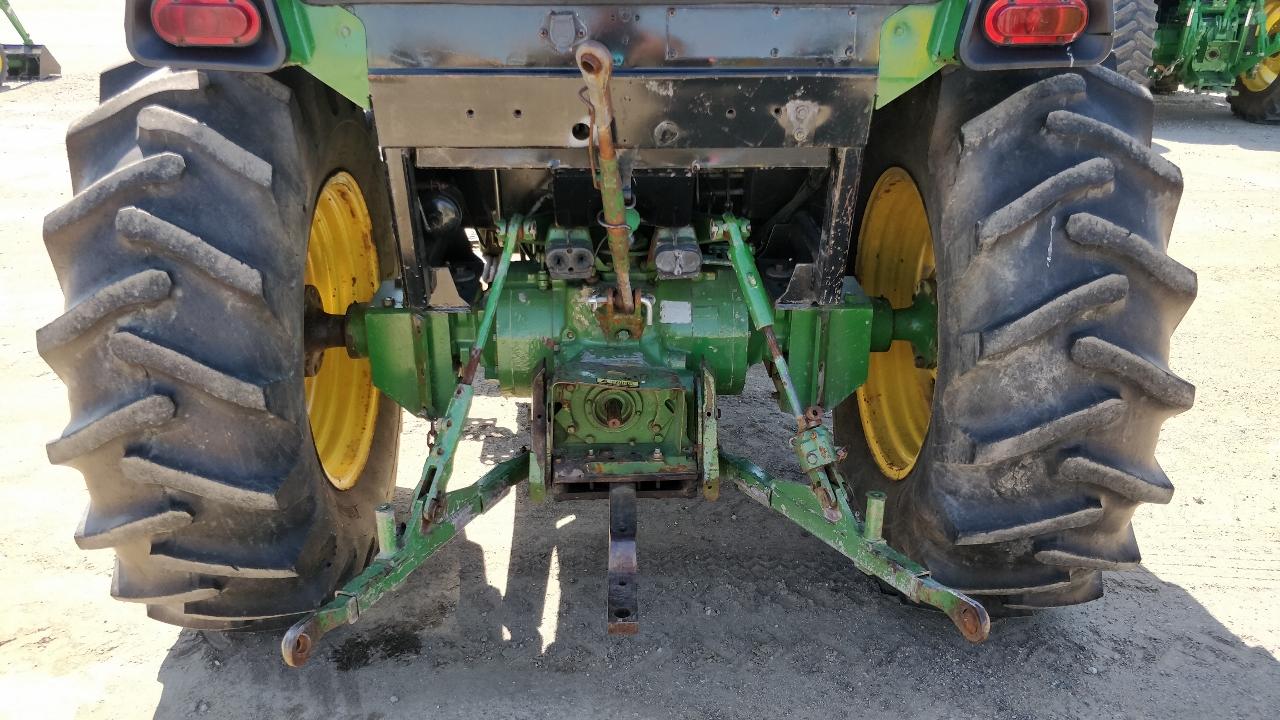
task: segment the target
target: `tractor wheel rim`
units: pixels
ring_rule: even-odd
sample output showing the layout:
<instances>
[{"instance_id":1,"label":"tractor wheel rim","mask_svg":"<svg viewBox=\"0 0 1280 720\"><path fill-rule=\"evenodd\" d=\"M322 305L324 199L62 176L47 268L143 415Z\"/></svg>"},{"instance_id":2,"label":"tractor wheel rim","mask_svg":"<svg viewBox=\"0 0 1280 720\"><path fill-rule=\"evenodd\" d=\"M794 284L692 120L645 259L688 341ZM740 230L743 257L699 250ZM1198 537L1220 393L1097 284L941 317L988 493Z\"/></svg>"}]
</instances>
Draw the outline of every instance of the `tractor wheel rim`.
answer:
<instances>
[{"instance_id":1,"label":"tractor wheel rim","mask_svg":"<svg viewBox=\"0 0 1280 720\"><path fill-rule=\"evenodd\" d=\"M356 179L346 172L338 172L328 179L318 197L312 219L306 261L304 283L317 289L324 312L343 315L352 303L369 301L376 291L380 277L376 250L373 243L371 215ZM379 395L373 384L370 362L366 359L351 359L343 348L331 348L325 352L319 372L304 381L306 406L317 455L330 483L341 491L355 487L368 460L376 425Z\"/></svg>"},{"instance_id":2,"label":"tractor wheel rim","mask_svg":"<svg viewBox=\"0 0 1280 720\"><path fill-rule=\"evenodd\" d=\"M1265 90L1273 84L1280 75L1280 54L1274 54L1263 60L1250 72L1240 75L1241 84L1248 90L1252 92L1260 92ZM1269 35L1274 35L1280 31L1280 0L1269 0L1265 6L1265 32Z\"/></svg>"},{"instance_id":3,"label":"tractor wheel rim","mask_svg":"<svg viewBox=\"0 0 1280 720\"><path fill-rule=\"evenodd\" d=\"M931 230L922 197L912 177L902 167L891 167L882 174L873 187L860 229L854 274L868 296L886 298L894 308L909 307L922 283L934 277L935 265ZM914 349L906 341L894 341L887 352L871 353L867 381L856 393L864 435L871 453L882 474L897 481L910 474L922 449L930 420L936 369L917 368Z\"/></svg>"}]
</instances>

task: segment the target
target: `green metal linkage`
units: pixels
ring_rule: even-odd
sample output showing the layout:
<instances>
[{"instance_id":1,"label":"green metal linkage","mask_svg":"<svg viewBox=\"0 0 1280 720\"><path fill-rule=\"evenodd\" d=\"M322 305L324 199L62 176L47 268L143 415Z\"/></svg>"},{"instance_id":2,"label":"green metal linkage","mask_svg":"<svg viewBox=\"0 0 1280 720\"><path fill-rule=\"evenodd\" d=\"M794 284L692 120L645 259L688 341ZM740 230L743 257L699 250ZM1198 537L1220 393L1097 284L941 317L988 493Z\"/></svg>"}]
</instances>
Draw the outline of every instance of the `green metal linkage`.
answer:
<instances>
[{"instance_id":1,"label":"green metal linkage","mask_svg":"<svg viewBox=\"0 0 1280 720\"><path fill-rule=\"evenodd\" d=\"M810 481L810 489L822 507L826 518L833 522L852 515L842 479L836 465L838 454L828 435L820 435L816 429L822 422L822 409L803 407L792 379L787 361L774 332L772 308L745 238L750 233L750 222L725 214L723 221L713 224L712 236L729 242L729 254L754 326L765 339L769 354L768 363L784 404L796 421L798 430L790 442L799 455L799 446L808 443L827 443L812 463L802 463L802 468Z\"/></svg>"},{"instance_id":2,"label":"green metal linkage","mask_svg":"<svg viewBox=\"0 0 1280 720\"><path fill-rule=\"evenodd\" d=\"M941 0L929 5L913 5L905 7L889 16L881 27L880 38L880 54L875 107L879 109L932 75L944 66L955 61L955 55L962 22L968 0Z\"/></svg>"},{"instance_id":3,"label":"green metal linkage","mask_svg":"<svg viewBox=\"0 0 1280 720\"><path fill-rule=\"evenodd\" d=\"M740 490L761 504L780 513L852 561L859 570L885 581L912 601L936 607L947 614L966 639L976 643L985 640L990 630L989 616L981 604L962 593L941 584L931 578L927 570L889 546L881 536L884 495L868 496L868 521L864 524L849 514L832 523L825 515L823 508L806 485L778 480L752 462L721 452L721 468Z\"/></svg>"},{"instance_id":4,"label":"green metal linkage","mask_svg":"<svg viewBox=\"0 0 1280 720\"><path fill-rule=\"evenodd\" d=\"M713 237L724 238L755 326L768 342L775 378L797 420L799 430L790 442L800 468L810 480L808 486L778 481L750 462L722 453L719 467L742 490L761 503L781 513L851 559L861 571L884 580L913 600L943 609L967 639L979 643L989 634L990 620L984 608L974 600L929 578L926 570L886 544L882 537L884 496L868 496L869 521L863 525L849 505L850 490L837 466L842 456L835 447L831 431L822 424L823 414L815 409L800 411L800 400L773 332L773 314L745 239L750 224L727 214L712 230ZM902 323L913 334L921 333L920 310Z\"/></svg>"},{"instance_id":5,"label":"green metal linkage","mask_svg":"<svg viewBox=\"0 0 1280 720\"><path fill-rule=\"evenodd\" d=\"M455 455L463 433L474 394L473 384L482 349L491 331L513 252L525 233L525 225L519 216L498 228L504 247L475 337L469 360L463 368L444 415L437 424L439 435L430 451L414 495L415 500L402 537L393 552L382 553L363 573L336 593L335 599L293 626L284 637L281 648L285 663L296 668L307 661L320 638L332 628L357 620L360 612L403 583L407 576L454 536L470 519L491 507L509 487L528 477L529 457L525 455L503 462L471 488L447 492Z\"/></svg>"},{"instance_id":6,"label":"green metal linkage","mask_svg":"<svg viewBox=\"0 0 1280 720\"><path fill-rule=\"evenodd\" d=\"M338 592L335 599L289 631L282 642L282 651L286 663L295 668L304 664L323 635L338 627L355 622L361 614L384 596L402 585L409 575L450 541L473 519L489 509L504 497L509 488L525 480L528 468L528 456L520 455L497 465L472 486L449 492L441 516L425 533L408 535L403 544L390 557L380 558Z\"/></svg>"},{"instance_id":7,"label":"green metal linkage","mask_svg":"<svg viewBox=\"0 0 1280 720\"><path fill-rule=\"evenodd\" d=\"M299 65L323 82L361 107L367 109L371 107L365 26L356 15L341 7L308 5L300 0L277 0L289 48L288 63Z\"/></svg>"}]
</instances>

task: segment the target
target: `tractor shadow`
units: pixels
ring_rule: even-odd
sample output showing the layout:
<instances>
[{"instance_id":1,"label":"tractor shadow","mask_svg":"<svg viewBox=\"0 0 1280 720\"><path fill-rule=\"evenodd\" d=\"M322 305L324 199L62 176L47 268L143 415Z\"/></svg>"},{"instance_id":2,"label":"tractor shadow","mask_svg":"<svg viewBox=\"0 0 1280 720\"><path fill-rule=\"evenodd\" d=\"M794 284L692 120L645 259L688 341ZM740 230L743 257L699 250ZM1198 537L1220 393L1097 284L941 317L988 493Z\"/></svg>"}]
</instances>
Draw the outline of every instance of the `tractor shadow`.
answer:
<instances>
[{"instance_id":1,"label":"tractor shadow","mask_svg":"<svg viewBox=\"0 0 1280 720\"><path fill-rule=\"evenodd\" d=\"M716 503L688 500L642 501L639 506L640 634L626 639L606 636L607 501L534 504L520 486L360 619L360 623L331 632L308 667L289 670L279 659L280 632L226 637L183 630L158 673L164 689L155 717L395 718L428 715L439 718L810 718L832 715L935 718L1148 717L1270 717L1280 702L1280 664L1264 649L1234 635L1187 591L1143 568L1107 576L1107 596L1098 603L996 622L988 643L967 644L941 614L905 606L856 571L843 556L728 487ZM786 417L759 409L769 402L767 381L753 376L744 398L726 398L722 439L782 474L791 453L773 439L786 436ZM478 419L467 431L480 446L481 466L518 453L528 431ZM410 492L403 488L396 502L407 506ZM1255 595L1265 612L1267 593Z\"/></svg>"},{"instance_id":2,"label":"tractor shadow","mask_svg":"<svg viewBox=\"0 0 1280 720\"><path fill-rule=\"evenodd\" d=\"M1153 147L1161 155L1167 154L1169 148L1163 143L1180 143L1202 145L1223 145L1236 146L1246 150L1280 152L1280 126L1249 123L1233 115L1225 97L1220 94L1199 94L1185 91L1155 96L1155 121Z\"/></svg>"}]
</instances>

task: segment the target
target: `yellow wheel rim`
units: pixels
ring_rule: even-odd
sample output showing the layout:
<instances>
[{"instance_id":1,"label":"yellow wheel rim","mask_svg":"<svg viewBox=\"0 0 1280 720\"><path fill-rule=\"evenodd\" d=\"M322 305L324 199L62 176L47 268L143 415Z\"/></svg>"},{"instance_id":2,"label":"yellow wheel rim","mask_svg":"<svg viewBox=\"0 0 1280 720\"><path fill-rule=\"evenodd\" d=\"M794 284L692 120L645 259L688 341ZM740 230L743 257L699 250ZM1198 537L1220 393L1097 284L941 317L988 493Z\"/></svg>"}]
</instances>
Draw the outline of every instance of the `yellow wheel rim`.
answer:
<instances>
[{"instance_id":1,"label":"yellow wheel rim","mask_svg":"<svg viewBox=\"0 0 1280 720\"><path fill-rule=\"evenodd\" d=\"M328 180L319 194L311 224L304 283L317 289L324 312L343 315L352 303L368 301L374 295L380 278L376 250L373 243L371 217L359 185L349 173L339 171ZM319 373L305 380L306 405L317 454L329 480L337 489L346 490L355 486L367 462L373 440L378 408L378 392L373 385L370 362L366 359L352 360L342 347L326 350Z\"/></svg>"},{"instance_id":2,"label":"yellow wheel rim","mask_svg":"<svg viewBox=\"0 0 1280 720\"><path fill-rule=\"evenodd\" d=\"M919 190L909 174L901 167L892 167L882 174L873 188L861 226L855 263L855 275L868 296L886 298L894 308L909 307L921 283L934 276L935 266L932 238L928 219ZM882 474L898 481L911 473L923 445L930 418L936 370L916 368L914 351L909 342L895 340L887 352L871 353L867 382L856 393L865 440Z\"/></svg>"},{"instance_id":3,"label":"yellow wheel rim","mask_svg":"<svg viewBox=\"0 0 1280 720\"><path fill-rule=\"evenodd\" d=\"M1252 92L1262 92L1272 85L1280 75L1280 54L1270 56L1264 60L1253 70L1240 76L1240 81L1245 88ZM1273 35L1280 31L1280 0L1269 0L1265 5L1265 27L1267 35Z\"/></svg>"}]
</instances>

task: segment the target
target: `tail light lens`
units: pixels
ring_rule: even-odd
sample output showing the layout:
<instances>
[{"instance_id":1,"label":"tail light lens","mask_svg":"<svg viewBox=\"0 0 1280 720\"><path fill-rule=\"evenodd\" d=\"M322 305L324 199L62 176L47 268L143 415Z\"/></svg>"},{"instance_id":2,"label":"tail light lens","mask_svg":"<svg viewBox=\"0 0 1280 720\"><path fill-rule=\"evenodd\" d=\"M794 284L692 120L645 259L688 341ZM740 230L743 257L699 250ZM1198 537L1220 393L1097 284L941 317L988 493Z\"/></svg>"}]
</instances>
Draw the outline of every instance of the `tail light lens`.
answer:
<instances>
[{"instance_id":1,"label":"tail light lens","mask_svg":"<svg viewBox=\"0 0 1280 720\"><path fill-rule=\"evenodd\" d=\"M262 17L259 8L250 0L154 0L151 12L151 21L156 33L169 44L180 47L234 47L250 45L258 40L262 33Z\"/></svg>"},{"instance_id":2,"label":"tail light lens","mask_svg":"<svg viewBox=\"0 0 1280 720\"><path fill-rule=\"evenodd\" d=\"M1065 45L1075 40L1086 28L1088 21L1088 8L1083 0L996 0L987 9L984 21L984 30L987 37L994 44L1004 46L1050 45Z\"/></svg>"}]
</instances>

